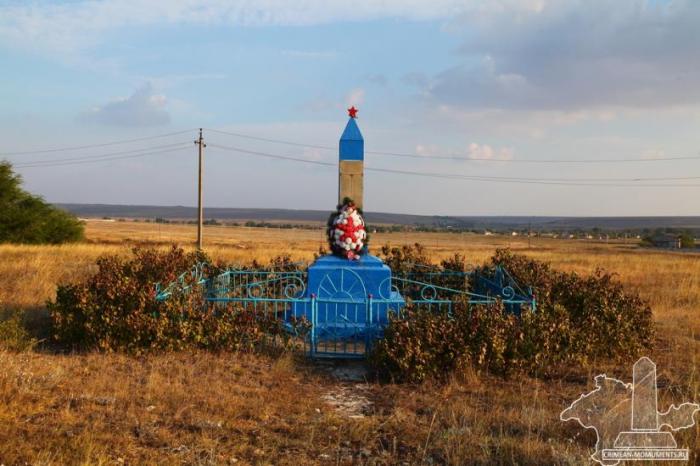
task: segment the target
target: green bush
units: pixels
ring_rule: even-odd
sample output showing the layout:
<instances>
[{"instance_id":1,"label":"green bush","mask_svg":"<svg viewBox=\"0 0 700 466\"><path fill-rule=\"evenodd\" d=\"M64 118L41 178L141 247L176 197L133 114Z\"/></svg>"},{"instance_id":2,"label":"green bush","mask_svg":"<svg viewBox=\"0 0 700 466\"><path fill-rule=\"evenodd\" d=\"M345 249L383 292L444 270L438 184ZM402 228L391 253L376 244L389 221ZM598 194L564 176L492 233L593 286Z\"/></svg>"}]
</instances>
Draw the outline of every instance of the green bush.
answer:
<instances>
[{"instance_id":1,"label":"green bush","mask_svg":"<svg viewBox=\"0 0 700 466\"><path fill-rule=\"evenodd\" d=\"M424 309L410 304L400 318L393 318L385 331L385 338L376 343L370 361L378 376L400 381L419 382L426 379L443 379L468 364L497 374L505 374L513 370L523 370L533 375L545 375L560 364L585 364L595 358L629 359L652 345L653 327L650 307L635 294L626 292L614 276L599 270L587 277L553 270L548 264L512 254L509 250L498 250L489 264L478 271L482 274L492 274L496 264L505 267L519 283L531 285L537 298L537 311L524 310L520 318L505 312L501 303L470 306L464 298L456 298L449 313Z\"/></svg>"},{"instance_id":2,"label":"green bush","mask_svg":"<svg viewBox=\"0 0 700 466\"><path fill-rule=\"evenodd\" d=\"M432 264L430 259L424 247L418 242L413 245L405 245L401 247L391 247L385 244L381 250L380 256L383 260L391 269L394 276L400 276L410 274L416 274L434 272L438 271L438 267Z\"/></svg>"},{"instance_id":3,"label":"green bush","mask_svg":"<svg viewBox=\"0 0 700 466\"><path fill-rule=\"evenodd\" d=\"M392 276L399 278L406 278L411 280L435 285L455 290L468 291L471 287L466 274L469 268L465 261L465 257L458 253L442 261L440 266L433 264L424 246L418 243L396 247L383 246L379 255L392 270ZM411 289L405 288L401 290L406 297L414 297Z\"/></svg>"},{"instance_id":4,"label":"green bush","mask_svg":"<svg viewBox=\"0 0 700 466\"><path fill-rule=\"evenodd\" d=\"M35 244L46 243L57 244L82 240L84 235L84 228L82 223L73 215L48 204L39 197L31 194L21 189L22 178L13 172L11 165L7 162L0 162L0 242L30 243Z\"/></svg>"},{"instance_id":5,"label":"green bush","mask_svg":"<svg viewBox=\"0 0 700 466\"><path fill-rule=\"evenodd\" d=\"M520 328L517 317L504 312L502 304L470 306L464 298L454 301L451 313L444 310L436 311L421 307L408 306L402 318L392 318L384 334L384 338L376 342L369 359L370 365L379 376L397 381L418 382L428 379L442 380L461 368L470 365L493 372L506 373L515 361Z\"/></svg>"},{"instance_id":6,"label":"green bush","mask_svg":"<svg viewBox=\"0 0 700 466\"><path fill-rule=\"evenodd\" d=\"M492 265L500 264L508 270L518 283L527 284L533 288L537 302L537 313L550 317L565 316L570 336L566 343L567 350L575 355L576 359L584 362L588 359L607 356L622 357L635 355L645 348L650 347L653 341L653 328L652 313L648 304L636 293L625 290L614 274L598 269L588 276L582 276L574 272L569 273L553 270L549 264L514 254L507 249L497 250L491 261ZM557 306L562 307L565 314L554 311Z\"/></svg>"},{"instance_id":7,"label":"green bush","mask_svg":"<svg viewBox=\"0 0 700 466\"><path fill-rule=\"evenodd\" d=\"M0 314L0 349L12 351L25 351L34 347L37 343L36 339L31 336L24 325L22 314L17 311L6 310Z\"/></svg>"},{"instance_id":8,"label":"green bush","mask_svg":"<svg viewBox=\"0 0 700 466\"><path fill-rule=\"evenodd\" d=\"M681 247L682 248L695 248L696 246L695 241L695 237L693 233L689 231L685 231L680 235Z\"/></svg>"},{"instance_id":9,"label":"green bush","mask_svg":"<svg viewBox=\"0 0 700 466\"><path fill-rule=\"evenodd\" d=\"M59 285L56 300L48 303L57 341L65 345L78 348L139 352L150 349L169 350L192 348L220 349L249 351L260 347L276 337L286 342L282 324L275 316L235 306L205 307L201 288L195 287L188 293L175 293L164 302L156 301L155 283L169 284L184 271L190 271L195 264L206 261L206 257L197 253L185 253L182 249L174 247L165 253L153 249L133 249L133 258L125 259L115 256L102 257L97 261L98 271L83 283ZM187 274L185 284L193 280Z\"/></svg>"}]
</instances>

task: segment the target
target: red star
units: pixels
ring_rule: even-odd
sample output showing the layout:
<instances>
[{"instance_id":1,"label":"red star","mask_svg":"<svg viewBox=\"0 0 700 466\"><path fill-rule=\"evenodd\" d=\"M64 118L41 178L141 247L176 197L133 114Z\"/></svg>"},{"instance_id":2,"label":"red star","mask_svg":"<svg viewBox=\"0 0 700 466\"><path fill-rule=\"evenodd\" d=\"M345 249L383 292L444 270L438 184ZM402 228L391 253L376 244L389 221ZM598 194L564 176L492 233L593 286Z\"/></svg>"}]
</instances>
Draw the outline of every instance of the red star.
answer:
<instances>
[{"instance_id":1,"label":"red star","mask_svg":"<svg viewBox=\"0 0 700 466\"><path fill-rule=\"evenodd\" d=\"M352 118L357 118L357 115L358 109L357 109L353 106L351 106L348 110L349 117Z\"/></svg>"}]
</instances>

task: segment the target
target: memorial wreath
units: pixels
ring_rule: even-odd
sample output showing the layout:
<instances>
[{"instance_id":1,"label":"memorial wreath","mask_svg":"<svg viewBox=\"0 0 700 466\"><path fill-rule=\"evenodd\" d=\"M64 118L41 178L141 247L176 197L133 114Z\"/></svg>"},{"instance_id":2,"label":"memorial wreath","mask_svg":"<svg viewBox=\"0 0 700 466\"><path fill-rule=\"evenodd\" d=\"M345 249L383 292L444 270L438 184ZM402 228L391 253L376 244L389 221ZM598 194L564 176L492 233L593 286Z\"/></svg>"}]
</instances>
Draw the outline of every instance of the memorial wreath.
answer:
<instances>
[{"instance_id":1,"label":"memorial wreath","mask_svg":"<svg viewBox=\"0 0 700 466\"><path fill-rule=\"evenodd\" d=\"M328 224L328 235L329 245L333 253L337 255L352 260L358 260L362 254L366 253L366 247L368 240L368 236L365 227L365 223L361 212L351 199L346 198L343 203L338 206L337 211L330 216Z\"/></svg>"}]
</instances>

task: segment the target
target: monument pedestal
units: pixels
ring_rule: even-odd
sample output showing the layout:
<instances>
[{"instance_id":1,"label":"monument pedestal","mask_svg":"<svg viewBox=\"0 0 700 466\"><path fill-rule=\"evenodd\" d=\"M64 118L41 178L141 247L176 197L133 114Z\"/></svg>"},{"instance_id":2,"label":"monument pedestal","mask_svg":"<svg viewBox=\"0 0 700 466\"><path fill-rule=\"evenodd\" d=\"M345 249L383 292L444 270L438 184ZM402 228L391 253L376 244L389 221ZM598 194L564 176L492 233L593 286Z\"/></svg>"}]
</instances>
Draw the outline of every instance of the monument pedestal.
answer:
<instances>
[{"instance_id":1,"label":"monument pedestal","mask_svg":"<svg viewBox=\"0 0 700 466\"><path fill-rule=\"evenodd\" d=\"M364 300L371 296L377 299L391 299L391 269L378 258L368 254L364 254L357 260L350 260L333 255L328 255L318 258L308 269L308 286L307 293L314 293L318 299L332 299L337 298L359 300Z\"/></svg>"},{"instance_id":2,"label":"monument pedestal","mask_svg":"<svg viewBox=\"0 0 700 466\"><path fill-rule=\"evenodd\" d=\"M315 324L316 336L334 338L364 339L369 333L377 335L388 322L390 312L398 312L406 303L399 293L391 290L391 269L378 258L367 254L356 260L350 260L332 255L321 256L308 269L306 297L314 299L304 309L305 317ZM316 309L314 314L311 307L315 305Z\"/></svg>"}]
</instances>

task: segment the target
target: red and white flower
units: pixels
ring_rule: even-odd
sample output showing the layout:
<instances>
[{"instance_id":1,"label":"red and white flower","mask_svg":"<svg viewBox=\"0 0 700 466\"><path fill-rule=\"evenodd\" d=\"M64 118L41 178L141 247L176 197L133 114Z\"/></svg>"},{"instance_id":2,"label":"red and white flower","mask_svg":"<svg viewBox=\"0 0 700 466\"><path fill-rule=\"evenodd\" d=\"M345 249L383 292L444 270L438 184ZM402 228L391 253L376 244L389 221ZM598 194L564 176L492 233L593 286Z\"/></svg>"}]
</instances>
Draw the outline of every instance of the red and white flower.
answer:
<instances>
[{"instance_id":1,"label":"red and white flower","mask_svg":"<svg viewBox=\"0 0 700 466\"><path fill-rule=\"evenodd\" d=\"M335 254L340 255L349 259L359 259L361 252L365 245L365 241L367 237L364 220L353 203L349 202L342 206L338 213L331 223L328 231L330 247Z\"/></svg>"}]
</instances>

